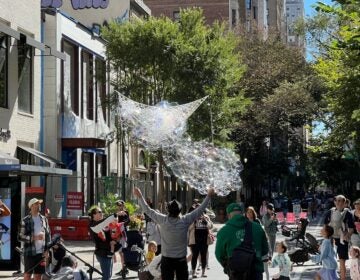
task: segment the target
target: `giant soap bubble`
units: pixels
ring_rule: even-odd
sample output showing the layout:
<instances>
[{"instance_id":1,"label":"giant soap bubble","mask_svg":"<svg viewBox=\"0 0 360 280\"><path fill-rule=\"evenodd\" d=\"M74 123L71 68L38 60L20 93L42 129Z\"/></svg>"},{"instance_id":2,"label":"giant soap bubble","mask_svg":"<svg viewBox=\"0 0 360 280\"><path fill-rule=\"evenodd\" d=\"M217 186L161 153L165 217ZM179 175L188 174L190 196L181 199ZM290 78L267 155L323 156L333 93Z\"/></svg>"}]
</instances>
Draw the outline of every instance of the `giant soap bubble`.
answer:
<instances>
[{"instance_id":1,"label":"giant soap bubble","mask_svg":"<svg viewBox=\"0 0 360 280\"><path fill-rule=\"evenodd\" d=\"M186 122L193 112L199 107L206 97L183 105L179 105L166 102L161 102L154 106L150 106L136 102L119 93L118 92L119 102L115 112L121 119L125 127L127 127L132 141L138 143L151 151L162 150L165 164L179 178L192 187L196 189L202 194L206 194L209 187L214 187L215 191L218 195L225 196L231 191L240 189L241 185L240 173L242 167L235 153L227 149L215 147L214 145L204 141L194 142L189 138L185 138L186 126Z\"/></svg>"},{"instance_id":2,"label":"giant soap bubble","mask_svg":"<svg viewBox=\"0 0 360 280\"><path fill-rule=\"evenodd\" d=\"M176 176L187 183L187 184L196 189L202 194L206 194L209 187L214 187L216 193L221 196L226 196L229 192L240 189L241 185L240 172L242 170L242 166L234 152L228 149L216 147L212 144L204 141L194 142L189 138L184 138L176 142L171 149L165 149L163 155L165 164Z\"/></svg>"},{"instance_id":3,"label":"giant soap bubble","mask_svg":"<svg viewBox=\"0 0 360 280\"><path fill-rule=\"evenodd\" d=\"M182 105L179 105L163 101L154 106L150 106L136 102L119 93L119 104L117 108L117 113L128 128L132 140L152 151L172 146L174 142L181 138L186 130L186 121L191 115L201 104L207 97Z\"/></svg>"}]
</instances>

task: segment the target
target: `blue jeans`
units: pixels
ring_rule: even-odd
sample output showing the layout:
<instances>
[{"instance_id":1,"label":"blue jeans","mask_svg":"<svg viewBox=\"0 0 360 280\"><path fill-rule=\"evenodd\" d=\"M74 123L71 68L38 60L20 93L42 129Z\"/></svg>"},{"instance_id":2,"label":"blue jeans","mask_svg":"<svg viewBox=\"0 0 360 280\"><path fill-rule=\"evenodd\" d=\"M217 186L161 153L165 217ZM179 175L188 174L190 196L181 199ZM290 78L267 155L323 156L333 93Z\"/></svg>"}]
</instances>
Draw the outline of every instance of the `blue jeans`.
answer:
<instances>
[{"instance_id":1,"label":"blue jeans","mask_svg":"<svg viewBox=\"0 0 360 280\"><path fill-rule=\"evenodd\" d=\"M102 274L103 274L102 279L103 280L110 280L112 276L113 260L113 258L111 257L102 256L96 255L96 258L100 265Z\"/></svg>"}]
</instances>

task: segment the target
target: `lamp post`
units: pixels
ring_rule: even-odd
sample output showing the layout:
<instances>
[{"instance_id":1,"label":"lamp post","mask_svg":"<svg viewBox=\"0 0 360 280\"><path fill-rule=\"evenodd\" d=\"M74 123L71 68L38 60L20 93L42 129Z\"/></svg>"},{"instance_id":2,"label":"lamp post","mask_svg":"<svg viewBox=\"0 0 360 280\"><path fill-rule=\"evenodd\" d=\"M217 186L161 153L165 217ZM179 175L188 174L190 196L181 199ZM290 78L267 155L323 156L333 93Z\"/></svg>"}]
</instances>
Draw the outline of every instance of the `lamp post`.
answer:
<instances>
[{"instance_id":1,"label":"lamp post","mask_svg":"<svg viewBox=\"0 0 360 280\"><path fill-rule=\"evenodd\" d=\"M271 142L270 135L269 137L265 137L265 139L264 141L267 148L267 164L268 180L268 185L269 197L272 198L272 193L271 180L269 166L270 168L270 150Z\"/></svg>"}]
</instances>

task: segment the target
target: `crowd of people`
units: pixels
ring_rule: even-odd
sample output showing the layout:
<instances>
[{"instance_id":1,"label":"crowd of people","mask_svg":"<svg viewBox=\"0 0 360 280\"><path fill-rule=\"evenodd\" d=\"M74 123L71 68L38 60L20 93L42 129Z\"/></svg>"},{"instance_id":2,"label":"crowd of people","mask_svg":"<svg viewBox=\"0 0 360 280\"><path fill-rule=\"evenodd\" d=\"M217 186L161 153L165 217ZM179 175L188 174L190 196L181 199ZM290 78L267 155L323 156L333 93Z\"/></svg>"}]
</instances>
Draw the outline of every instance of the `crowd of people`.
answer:
<instances>
[{"instance_id":1,"label":"crowd of people","mask_svg":"<svg viewBox=\"0 0 360 280\"><path fill-rule=\"evenodd\" d=\"M162 213L152 207L151 203L145 200L140 190L135 188L134 193L142 212L138 220L131 218L123 200L116 201L117 212L107 217L99 206L95 205L89 209L90 231L95 247L94 253L100 268L103 280L112 279L114 263L120 258L120 271L116 273L127 276L128 269L143 271L144 279L181 280L207 277L209 252L208 247L216 242L215 249L215 257L223 268L226 275L230 280L247 279L263 279L264 272L266 280L270 279L269 267L279 267L278 274L270 275L272 279L290 279L293 265L289 256L286 241L276 242L279 225L274 204L264 200L258 208L249 206L244 210L244 203L231 203L226 207L228 222L218 231L216 241L212 232L213 223L207 207L214 190L209 188L208 194L201 203L196 198L186 214L182 214L182 204L174 198L167 205L167 214ZM317 264L323 267L315 273L314 278L327 280L346 279L346 261L350 259L350 278L360 280L360 199L352 203L342 195L336 195L333 200L334 206L322 214L323 226L320 233L323 239L318 249L318 254L313 254L310 259ZM52 258L58 260L58 264L52 266L51 272L59 279L89 279L87 273L77 268L77 262L56 244L52 244L49 225L46 216L40 213L42 200L33 197L28 203L29 214L22 219L18 235L23 244L24 269L25 267L24 279L42 279L42 275L46 274L49 264L46 260L51 246ZM140 254L144 253L144 263L139 263L135 266L125 257L139 249ZM0 202L0 215L10 214L10 210ZM145 249L144 233L147 244Z\"/></svg>"},{"instance_id":2,"label":"crowd of people","mask_svg":"<svg viewBox=\"0 0 360 280\"><path fill-rule=\"evenodd\" d=\"M280 242L276 243L276 234L279 228L279 222L276 216L276 208L273 203L263 202L259 208L260 220L253 206L249 206L245 211L243 208L243 203L237 204L232 204L227 207L227 211L229 220L223 228L219 231L215 254L217 259L224 268L230 279L263 279L263 272L265 272L266 278L269 280L268 265L275 266L279 266L279 273L272 276L272 279L290 279L292 264L287 253L287 246L285 242ZM360 232L360 198L353 203L354 210L351 209L352 204L344 195L337 195L332 199L328 199L328 202L333 202L334 206L324 212L323 226L320 233L323 239L318 249L318 254L311 255L311 260L323 267L314 275L314 279L333 280L339 279L346 280L346 262L350 257L350 273L351 279L360 279L360 268L359 266L360 248L359 236ZM246 219L252 222L252 242L256 257L252 268L251 275L256 275L251 278L247 278L243 276L242 271L232 271L231 262L236 256L237 248L243 247L246 233ZM313 205L319 205L313 202L318 199L314 197L309 204L311 214L319 209ZM301 222L298 229L301 230ZM337 273L339 267L339 276Z\"/></svg>"}]
</instances>

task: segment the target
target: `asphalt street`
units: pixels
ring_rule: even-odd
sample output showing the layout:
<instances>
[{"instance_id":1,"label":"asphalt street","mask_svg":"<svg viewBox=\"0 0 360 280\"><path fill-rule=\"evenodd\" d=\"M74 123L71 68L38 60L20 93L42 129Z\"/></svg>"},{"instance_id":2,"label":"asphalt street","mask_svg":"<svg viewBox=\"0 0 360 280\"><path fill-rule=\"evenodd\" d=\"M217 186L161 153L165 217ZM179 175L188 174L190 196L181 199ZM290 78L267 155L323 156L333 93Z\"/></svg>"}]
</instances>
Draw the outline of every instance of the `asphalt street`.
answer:
<instances>
[{"instance_id":1,"label":"asphalt street","mask_svg":"<svg viewBox=\"0 0 360 280\"><path fill-rule=\"evenodd\" d=\"M99 265L94 257L93 251L94 247L93 243L90 241L65 241L65 245L68 250L86 262L93 265L100 270ZM309 261L300 266L294 264L293 270L291 275L291 279L314 279L315 272L321 267ZM209 270L207 270L207 279L214 280L228 279L224 274L220 265L216 260L214 252L216 247L212 244L209 248ZM321 219L320 217L309 224L307 232L320 239ZM22 279L22 277L19 278L12 276L13 271L0 271L0 279ZM114 263L113 274L113 279L123 279L119 276L114 274L120 270L120 263L118 257L118 261ZM136 272L130 270L130 272L126 279L138 279ZM278 268L270 268L270 277L278 272ZM277 236L277 240L285 240L286 238L279 232ZM96 273L93 274L93 279L101 279L100 275ZM214 230L219 230L222 226L221 224L217 224ZM78 263L81 268L85 265L78 259ZM289 243L290 250L293 243ZM198 279L206 279L202 278L198 277ZM264 279L266 279L265 274L264 275Z\"/></svg>"}]
</instances>

